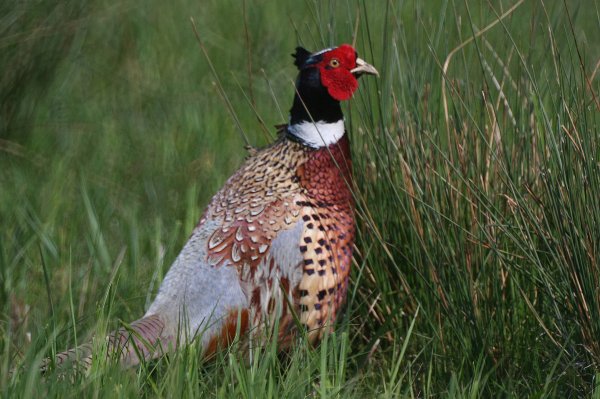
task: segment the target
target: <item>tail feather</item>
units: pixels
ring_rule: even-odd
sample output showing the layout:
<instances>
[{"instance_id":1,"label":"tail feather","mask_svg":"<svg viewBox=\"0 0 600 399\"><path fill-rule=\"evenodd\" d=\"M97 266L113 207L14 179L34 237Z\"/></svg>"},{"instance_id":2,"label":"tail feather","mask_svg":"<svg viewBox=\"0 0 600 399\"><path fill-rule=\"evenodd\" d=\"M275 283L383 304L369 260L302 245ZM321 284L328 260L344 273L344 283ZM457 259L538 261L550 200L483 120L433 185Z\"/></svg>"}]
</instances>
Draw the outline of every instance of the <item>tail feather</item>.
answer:
<instances>
[{"instance_id":1,"label":"tail feather","mask_svg":"<svg viewBox=\"0 0 600 399\"><path fill-rule=\"evenodd\" d=\"M119 329L107 335L107 347L105 356L109 359L116 359L125 366L133 366L139 364L141 360L149 360L160 356L167 352L175 343L172 336L165 336L165 324L158 315L151 315L138 320L125 327ZM87 343L60 353L53 359L46 358L41 367L42 372L46 372L53 363L57 368L68 364L72 364L76 367L85 370L89 369L92 363L93 353L92 343Z\"/></svg>"}]
</instances>

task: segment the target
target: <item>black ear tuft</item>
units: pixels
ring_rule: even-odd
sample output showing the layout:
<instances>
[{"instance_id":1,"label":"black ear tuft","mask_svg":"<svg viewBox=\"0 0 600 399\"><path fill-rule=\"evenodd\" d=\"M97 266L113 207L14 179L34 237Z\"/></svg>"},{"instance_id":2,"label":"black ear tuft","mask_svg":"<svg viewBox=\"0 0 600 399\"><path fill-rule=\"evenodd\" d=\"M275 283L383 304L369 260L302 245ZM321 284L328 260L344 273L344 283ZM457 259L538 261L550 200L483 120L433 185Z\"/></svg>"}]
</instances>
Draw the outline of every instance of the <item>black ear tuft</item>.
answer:
<instances>
[{"instance_id":1,"label":"black ear tuft","mask_svg":"<svg viewBox=\"0 0 600 399\"><path fill-rule=\"evenodd\" d=\"M296 47L296 52L292 55L295 59L294 63L297 67L300 70L304 64L311 55L311 52L310 52L302 47L298 46L300 47Z\"/></svg>"}]
</instances>

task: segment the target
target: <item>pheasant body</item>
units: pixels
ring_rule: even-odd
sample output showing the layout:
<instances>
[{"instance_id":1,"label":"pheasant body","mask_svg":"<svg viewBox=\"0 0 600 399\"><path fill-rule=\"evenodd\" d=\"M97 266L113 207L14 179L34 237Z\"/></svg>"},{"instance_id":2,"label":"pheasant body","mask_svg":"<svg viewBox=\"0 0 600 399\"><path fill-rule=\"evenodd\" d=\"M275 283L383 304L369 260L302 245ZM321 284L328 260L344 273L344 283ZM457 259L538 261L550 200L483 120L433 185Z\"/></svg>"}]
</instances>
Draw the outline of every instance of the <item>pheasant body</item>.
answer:
<instances>
[{"instance_id":1,"label":"pheasant body","mask_svg":"<svg viewBox=\"0 0 600 399\"><path fill-rule=\"evenodd\" d=\"M156 299L145 317L160 314L181 314L179 307L188 306L185 311L188 322L187 334L193 334L208 318L225 320L218 335L206 334L210 349L214 349L215 340L231 333L228 321L237 321L239 308L244 329L248 328L253 333L261 332L262 326L271 325L279 318L279 337L288 337L294 323L293 312L297 313L312 340L320 337L329 318L334 319L337 307L342 302L346 288L354 234L352 198L348 184L352 176L347 139L322 149L311 149L285 137L251 157L214 197L183 251L168 273ZM211 315L189 309L189 304L202 304L199 309L210 309L205 303L220 303ZM198 262L190 273L188 251ZM210 289L198 289L211 273ZM182 290L181 276L185 276L185 286ZM219 272L222 267L236 272ZM166 324L181 326L173 320ZM295 305L291 310L287 302Z\"/></svg>"},{"instance_id":2,"label":"pheasant body","mask_svg":"<svg viewBox=\"0 0 600 399\"><path fill-rule=\"evenodd\" d=\"M332 324L346 295L354 238L354 206L350 185L352 176L349 146L339 102L349 98L357 87L356 77L362 73L376 74L375 69L356 57L356 52L348 45L312 54L298 47L295 57L300 72L289 124L282 129L279 139L273 144L252 154L212 199L201 219L165 277L157 296L143 318L107 337L109 354L116 355L126 364L135 364L142 358L156 357L178 345L199 337L205 353L211 353L229 341L239 332L246 335L251 345L275 338L284 346L292 343L298 320L314 343ZM89 345L57 355L57 364L78 357L89 363Z\"/></svg>"}]
</instances>

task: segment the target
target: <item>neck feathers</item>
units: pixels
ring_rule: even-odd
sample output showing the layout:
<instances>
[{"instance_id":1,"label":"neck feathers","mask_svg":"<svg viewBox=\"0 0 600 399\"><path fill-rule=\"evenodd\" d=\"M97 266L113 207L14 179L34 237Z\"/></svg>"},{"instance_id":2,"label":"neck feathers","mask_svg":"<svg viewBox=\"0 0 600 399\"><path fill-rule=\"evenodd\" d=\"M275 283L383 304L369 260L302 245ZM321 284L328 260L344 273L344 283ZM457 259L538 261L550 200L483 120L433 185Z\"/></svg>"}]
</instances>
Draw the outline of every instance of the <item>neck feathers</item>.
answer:
<instances>
[{"instance_id":1,"label":"neck feathers","mask_svg":"<svg viewBox=\"0 0 600 399\"><path fill-rule=\"evenodd\" d=\"M337 143L345 134L345 128L343 118L335 122L315 121L300 121L289 125L287 131L303 144L310 147L315 148L328 147L329 145Z\"/></svg>"},{"instance_id":2,"label":"neck feathers","mask_svg":"<svg viewBox=\"0 0 600 399\"><path fill-rule=\"evenodd\" d=\"M340 103L329 95L326 88L322 86L317 68L308 68L301 71L296 86L296 92L290 114L290 120L287 132L303 144L313 148L326 147L339 141L345 135L345 128Z\"/></svg>"}]
</instances>

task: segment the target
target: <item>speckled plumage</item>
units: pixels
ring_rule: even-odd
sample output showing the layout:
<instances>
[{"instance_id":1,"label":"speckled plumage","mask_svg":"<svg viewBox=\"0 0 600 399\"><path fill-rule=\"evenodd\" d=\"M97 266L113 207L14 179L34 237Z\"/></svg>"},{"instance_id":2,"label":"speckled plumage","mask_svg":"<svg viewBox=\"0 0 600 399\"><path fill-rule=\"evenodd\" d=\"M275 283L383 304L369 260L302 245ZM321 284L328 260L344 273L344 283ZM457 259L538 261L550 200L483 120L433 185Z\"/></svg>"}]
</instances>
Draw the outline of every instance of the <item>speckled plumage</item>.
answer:
<instances>
[{"instance_id":1,"label":"speckled plumage","mask_svg":"<svg viewBox=\"0 0 600 399\"><path fill-rule=\"evenodd\" d=\"M310 342L316 342L333 323L346 295L355 232L352 193L349 186L352 177L349 144L345 131L340 101L349 99L358 86L356 78L362 74L378 74L374 68L358 58L354 49L348 44L314 53L298 48L294 55L299 72L289 125L283 126L276 142L262 150L253 150L239 170L232 175L211 201L198 224L166 275L155 299L144 316L125 329L120 329L107 336L107 355L119 358L123 364L135 364L144 359L154 358L182 344L198 338L206 356L241 332L248 346L275 339L284 347L292 343L299 327L306 330ZM86 344L56 356L57 365L76 359L87 368L91 362L91 346ZM41 369L49 365L48 359Z\"/></svg>"},{"instance_id":2,"label":"speckled plumage","mask_svg":"<svg viewBox=\"0 0 600 399\"><path fill-rule=\"evenodd\" d=\"M324 326L335 319L336 312L345 295L351 258L354 233L352 196L348 186L351 176L350 157L347 138L323 149L310 149L284 136L274 144L250 157L213 198L198 226L201 230L208 219L220 226L211 234L207 243L208 253L207 263L214 267L235 267L238 272L241 286L249 301L247 312L248 328L252 331L258 331L274 310L279 308L280 336L290 338L286 332L293 330L293 311L306 327L312 340L322 336ZM290 239L277 246L275 255L271 244L278 235L295 230L299 233L290 235ZM298 259L296 264L286 259ZM288 309L287 303L293 304L293 309Z\"/></svg>"}]
</instances>

